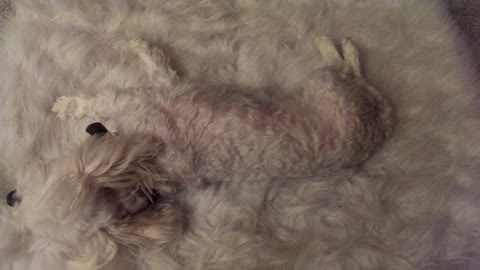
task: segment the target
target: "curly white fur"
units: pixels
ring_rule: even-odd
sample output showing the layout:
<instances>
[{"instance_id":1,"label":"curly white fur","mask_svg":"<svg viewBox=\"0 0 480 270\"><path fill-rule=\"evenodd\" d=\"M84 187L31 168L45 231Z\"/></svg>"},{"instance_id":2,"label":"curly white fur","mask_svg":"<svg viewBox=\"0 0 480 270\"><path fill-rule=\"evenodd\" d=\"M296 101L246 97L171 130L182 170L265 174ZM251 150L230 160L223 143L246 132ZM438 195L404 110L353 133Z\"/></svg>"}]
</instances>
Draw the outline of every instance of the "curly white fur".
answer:
<instances>
[{"instance_id":1,"label":"curly white fur","mask_svg":"<svg viewBox=\"0 0 480 270\"><path fill-rule=\"evenodd\" d=\"M476 94L464 90L476 86L464 55L458 55L454 30L445 25L439 3L428 1L341 0L337 1L234 1L52 0L16 0L16 16L3 28L0 73L0 145L1 195L15 188L22 201L13 208L1 205L0 269L433 269L473 269L478 258L480 217L478 213L478 116L472 107ZM359 44L365 74L359 69L358 51L345 40L339 53L328 37L314 38L327 34L338 40L349 37ZM83 130L93 121L102 121L113 134L91 137ZM381 96L392 99L397 121L395 131L381 148L377 148L389 133L391 113ZM376 150L358 170L350 171ZM298 141L300 153L287 145ZM365 82L365 77L378 88L381 94Z\"/></svg>"},{"instance_id":2,"label":"curly white fur","mask_svg":"<svg viewBox=\"0 0 480 270\"><path fill-rule=\"evenodd\" d=\"M81 96L60 97L52 108L63 119L70 117L77 119L88 116L94 119L112 119L117 122L120 133L137 132L149 133L166 141L169 149L189 152L180 154L182 161L168 160L168 167L187 161L193 162L190 175L216 182L234 173L242 174L248 171L260 171L271 177L284 176L289 177L318 175L322 170L347 168L363 162L380 143L390 134L392 126L391 109L376 90L365 82L361 75L357 49L349 39L343 40L344 61L337 51L332 40L322 37L315 40L319 51L334 61L330 65L338 66L340 70L326 67L313 72L302 85L292 89L258 89L250 92L182 81L171 75L170 67L164 67L163 55L158 48L151 48L137 39L132 46L151 71L151 77L163 82L150 89L122 89L105 90L93 97Z\"/></svg>"}]
</instances>

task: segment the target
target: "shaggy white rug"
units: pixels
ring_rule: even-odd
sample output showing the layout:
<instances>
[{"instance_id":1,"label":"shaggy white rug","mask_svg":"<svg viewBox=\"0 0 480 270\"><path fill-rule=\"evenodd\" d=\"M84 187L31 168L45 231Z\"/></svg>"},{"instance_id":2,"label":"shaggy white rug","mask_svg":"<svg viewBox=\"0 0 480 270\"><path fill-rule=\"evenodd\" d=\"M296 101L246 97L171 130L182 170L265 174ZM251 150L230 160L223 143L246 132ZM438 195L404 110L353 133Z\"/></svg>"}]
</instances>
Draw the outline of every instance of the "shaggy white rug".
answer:
<instances>
[{"instance_id":1,"label":"shaggy white rug","mask_svg":"<svg viewBox=\"0 0 480 270\"><path fill-rule=\"evenodd\" d=\"M251 182L247 176L225 184L184 194L191 211L185 236L175 246L175 256L158 251L146 251L139 260L146 269L480 269L480 181L480 116L477 103L478 87L470 57L441 1L393 0L200 0L151 1L145 0L78 1L70 0L17 0L16 17L4 27L0 72L0 120L1 196L15 187L15 173L28 158L35 157L47 159L55 156L71 143L84 139L87 122L59 124L50 110L57 96L80 91L95 92L112 84L112 77L122 78L113 83L124 87L134 83L137 78L84 62L112 57L107 50L74 58L83 52L68 53L81 47L92 48L110 37L141 38L165 47L172 63L183 77L254 88L272 84L284 87L294 85L315 65L316 53L311 40L322 33L337 38L350 37L360 46L367 78L390 99L395 108L396 124L393 136L362 167L353 177L339 175L312 179L274 179L269 182ZM24 96L36 89L37 96ZM2 215L11 210L2 205Z\"/></svg>"}]
</instances>

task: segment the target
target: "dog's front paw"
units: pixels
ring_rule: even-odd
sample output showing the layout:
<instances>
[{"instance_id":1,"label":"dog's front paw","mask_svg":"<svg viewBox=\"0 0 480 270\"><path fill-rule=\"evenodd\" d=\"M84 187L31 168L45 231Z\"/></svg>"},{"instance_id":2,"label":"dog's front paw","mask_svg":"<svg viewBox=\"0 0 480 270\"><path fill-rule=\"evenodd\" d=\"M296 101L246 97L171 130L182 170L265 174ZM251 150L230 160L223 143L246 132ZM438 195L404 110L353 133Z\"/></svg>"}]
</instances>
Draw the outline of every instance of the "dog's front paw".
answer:
<instances>
[{"instance_id":1,"label":"dog's front paw","mask_svg":"<svg viewBox=\"0 0 480 270\"><path fill-rule=\"evenodd\" d=\"M85 116L88 112L92 111L91 105L86 99L81 97L67 96L62 96L57 99L52 108L52 112L56 113L59 118L63 120L70 118L80 118Z\"/></svg>"},{"instance_id":2,"label":"dog's front paw","mask_svg":"<svg viewBox=\"0 0 480 270\"><path fill-rule=\"evenodd\" d=\"M129 46L138 54L143 54L149 51L149 47L148 43L144 40L143 39L135 38L136 39L131 39L129 42Z\"/></svg>"},{"instance_id":3,"label":"dog's front paw","mask_svg":"<svg viewBox=\"0 0 480 270\"><path fill-rule=\"evenodd\" d=\"M67 117L67 113L69 105L68 97L63 96L58 98L57 99L52 108L52 112L56 113L58 118L65 120Z\"/></svg>"}]
</instances>

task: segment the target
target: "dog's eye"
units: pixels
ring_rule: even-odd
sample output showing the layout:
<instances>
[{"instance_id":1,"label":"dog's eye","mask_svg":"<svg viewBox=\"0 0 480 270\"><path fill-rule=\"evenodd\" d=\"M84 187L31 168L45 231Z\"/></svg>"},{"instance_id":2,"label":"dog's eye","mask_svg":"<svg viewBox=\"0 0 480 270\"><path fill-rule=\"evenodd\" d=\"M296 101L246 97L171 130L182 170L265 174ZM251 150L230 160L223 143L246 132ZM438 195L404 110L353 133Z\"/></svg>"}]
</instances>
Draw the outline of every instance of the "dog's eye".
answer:
<instances>
[{"instance_id":1,"label":"dog's eye","mask_svg":"<svg viewBox=\"0 0 480 270\"><path fill-rule=\"evenodd\" d=\"M20 200L17 196L16 194L16 190L12 190L14 191L9 192L6 198L6 201L8 205L12 207L16 205L15 204L20 202Z\"/></svg>"}]
</instances>

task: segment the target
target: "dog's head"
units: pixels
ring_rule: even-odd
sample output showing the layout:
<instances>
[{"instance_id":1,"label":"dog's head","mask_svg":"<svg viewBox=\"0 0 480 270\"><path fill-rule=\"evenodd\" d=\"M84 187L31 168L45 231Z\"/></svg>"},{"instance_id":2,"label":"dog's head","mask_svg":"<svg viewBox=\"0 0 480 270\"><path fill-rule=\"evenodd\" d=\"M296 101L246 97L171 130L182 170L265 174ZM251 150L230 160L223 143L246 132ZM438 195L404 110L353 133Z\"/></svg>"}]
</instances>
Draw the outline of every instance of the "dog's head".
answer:
<instances>
[{"instance_id":1,"label":"dog's head","mask_svg":"<svg viewBox=\"0 0 480 270\"><path fill-rule=\"evenodd\" d=\"M114 136L100 123L94 123L86 129L92 135L81 145L74 149L63 158L47 163L31 162L19 174L20 178L18 189L9 193L4 203L10 205L11 213L3 229L8 239L2 239L0 246L0 255L9 257L9 261L17 257L19 261L30 262L21 269L41 269L33 265L48 265L49 269L96 269L104 265L126 260L125 256L142 247L164 245L176 237L182 230L182 209L173 197L177 188L175 179L166 174L162 164L158 161L165 151L165 145L159 140L150 136L138 135Z\"/></svg>"}]
</instances>

